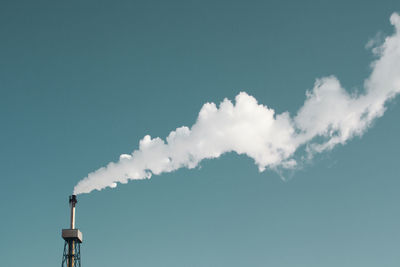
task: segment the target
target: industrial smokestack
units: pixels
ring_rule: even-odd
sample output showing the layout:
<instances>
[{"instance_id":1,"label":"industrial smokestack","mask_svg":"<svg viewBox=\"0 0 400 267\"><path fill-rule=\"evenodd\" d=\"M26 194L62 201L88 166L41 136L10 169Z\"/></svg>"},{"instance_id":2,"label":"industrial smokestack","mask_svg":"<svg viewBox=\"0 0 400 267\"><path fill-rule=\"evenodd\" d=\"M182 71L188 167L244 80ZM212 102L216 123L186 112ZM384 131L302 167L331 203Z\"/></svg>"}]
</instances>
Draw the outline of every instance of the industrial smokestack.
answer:
<instances>
[{"instance_id":1,"label":"industrial smokestack","mask_svg":"<svg viewBox=\"0 0 400 267\"><path fill-rule=\"evenodd\" d=\"M73 195L69 196L69 202L71 210L70 223L70 229L75 229L75 208L77 201L76 195Z\"/></svg>"},{"instance_id":2,"label":"industrial smokestack","mask_svg":"<svg viewBox=\"0 0 400 267\"><path fill-rule=\"evenodd\" d=\"M63 267L77 267L81 266L80 263L80 245L83 241L82 234L79 229L75 229L75 211L77 200L76 195L69 196L70 214L70 229L62 229L62 237L65 241L63 257L62 264Z\"/></svg>"}]
</instances>

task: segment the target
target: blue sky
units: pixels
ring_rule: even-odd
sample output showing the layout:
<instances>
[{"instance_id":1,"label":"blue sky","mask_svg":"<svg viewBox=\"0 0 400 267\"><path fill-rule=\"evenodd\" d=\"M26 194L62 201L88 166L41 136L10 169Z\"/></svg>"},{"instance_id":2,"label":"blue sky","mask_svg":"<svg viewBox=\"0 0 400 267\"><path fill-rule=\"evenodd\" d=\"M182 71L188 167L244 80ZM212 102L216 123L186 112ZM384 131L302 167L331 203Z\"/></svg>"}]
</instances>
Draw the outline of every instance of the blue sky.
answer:
<instances>
[{"instance_id":1,"label":"blue sky","mask_svg":"<svg viewBox=\"0 0 400 267\"><path fill-rule=\"evenodd\" d=\"M340 1L200 2L73 2L4 2L0 9L0 81L1 163L2 171L1 201L2 261L7 266L37 265L53 266L61 263L63 243L59 232L68 225L68 198L77 182L96 169L138 148L138 142L147 134L164 138L177 127L194 124L201 106L207 102L220 102L226 97L232 100L241 91L245 91L278 112L289 111L292 115L303 105L306 91L312 89L316 78L334 74L349 91L358 91L371 71L370 64L374 57L364 45L379 32L388 36L394 31L388 20L392 13L400 10L399 1ZM400 240L399 187L398 141L400 108L397 97L388 104L386 113L363 135L316 157L285 182L274 171L259 172L252 159L231 153L214 160L205 160L194 170L184 169L109 189L78 196L77 225L83 233L82 262L85 266L259 266L398 266L400 262L398 251Z\"/></svg>"}]
</instances>

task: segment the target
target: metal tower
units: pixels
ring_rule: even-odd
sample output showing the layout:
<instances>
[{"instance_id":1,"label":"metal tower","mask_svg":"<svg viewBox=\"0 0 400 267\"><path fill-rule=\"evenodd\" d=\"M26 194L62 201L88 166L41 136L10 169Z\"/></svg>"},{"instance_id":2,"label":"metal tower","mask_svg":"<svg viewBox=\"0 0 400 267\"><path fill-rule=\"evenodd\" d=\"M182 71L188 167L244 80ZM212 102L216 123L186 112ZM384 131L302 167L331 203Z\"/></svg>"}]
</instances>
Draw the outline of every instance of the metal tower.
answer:
<instances>
[{"instance_id":1,"label":"metal tower","mask_svg":"<svg viewBox=\"0 0 400 267\"><path fill-rule=\"evenodd\" d=\"M62 261L62 267L81 267L80 246L83 240L82 234L79 229L75 229L75 206L77 202L76 195L71 195L69 198L69 203L71 208L71 212L70 229L62 229L62 237L65 241L64 245L64 249Z\"/></svg>"}]
</instances>

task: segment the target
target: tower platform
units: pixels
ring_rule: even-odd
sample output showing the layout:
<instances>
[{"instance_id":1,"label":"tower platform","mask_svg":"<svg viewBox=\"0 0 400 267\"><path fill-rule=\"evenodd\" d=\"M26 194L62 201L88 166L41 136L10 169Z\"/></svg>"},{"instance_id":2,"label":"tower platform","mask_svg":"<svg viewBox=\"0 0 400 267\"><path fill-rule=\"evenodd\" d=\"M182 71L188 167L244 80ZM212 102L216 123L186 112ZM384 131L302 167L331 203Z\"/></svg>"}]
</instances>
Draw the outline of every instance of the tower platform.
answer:
<instances>
[{"instance_id":1,"label":"tower platform","mask_svg":"<svg viewBox=\"0 0 400 267\"><path fill-rule=\"evenodd\" d=\"M82 244L83 241L83 237L82 232L78 229L62 229L62 238L66 241L75 240Z\"/></svg>"}]
</instances>

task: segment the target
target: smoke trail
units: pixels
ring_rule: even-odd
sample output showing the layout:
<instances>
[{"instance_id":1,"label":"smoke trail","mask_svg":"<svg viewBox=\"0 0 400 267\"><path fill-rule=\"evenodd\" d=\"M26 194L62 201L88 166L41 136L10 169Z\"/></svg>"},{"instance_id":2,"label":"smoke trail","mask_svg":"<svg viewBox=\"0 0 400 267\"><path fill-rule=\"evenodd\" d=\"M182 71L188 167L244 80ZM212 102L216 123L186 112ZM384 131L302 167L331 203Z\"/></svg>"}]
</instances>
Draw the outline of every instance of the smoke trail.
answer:
<instances>
[{"instance_id":1,"label":"smoke trail","mask_svg":"<svg viewBox=\"0 0 400 267\"><path fill-rule=\"evenodd\" d=\"M216 158L227 152L233 151L239 154L245 154L253 159L260 170L283 168L295 168L297 164L293 154L300 148L304 149L310 156L331 149L338 144L344 144L352 137L362 135L375 119L383 115L386 102L400 93L400 16L395 12L390 19L395 28L395 33L385 39L382 45L372 50L379 57L372 65L372 73L364 83L364 92L351 96L340 84L337 78L333 76L317 79L313 89L308 93L304 104L293 118L287 113L275 114L274 109L258 104L255 98L243 92L237 95L234 104L226 98L218 107L213 103L206 103L200 110L197 121L191 128L181 127L170 133L165 141L159 138L151 138L148 134L139 142L139 149L128 155L123 153L117 163L112 162L90 174L75 186L74 194L88 193L95 189L99 190L109 187L115 188L118 183L126 183L130 180L150 178L152 174L158 175L164 172L170 172L183 167L194 168L204 159Z\"/></svg>"}]
</instances>

